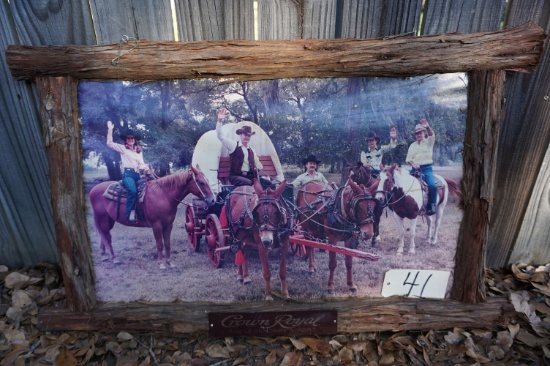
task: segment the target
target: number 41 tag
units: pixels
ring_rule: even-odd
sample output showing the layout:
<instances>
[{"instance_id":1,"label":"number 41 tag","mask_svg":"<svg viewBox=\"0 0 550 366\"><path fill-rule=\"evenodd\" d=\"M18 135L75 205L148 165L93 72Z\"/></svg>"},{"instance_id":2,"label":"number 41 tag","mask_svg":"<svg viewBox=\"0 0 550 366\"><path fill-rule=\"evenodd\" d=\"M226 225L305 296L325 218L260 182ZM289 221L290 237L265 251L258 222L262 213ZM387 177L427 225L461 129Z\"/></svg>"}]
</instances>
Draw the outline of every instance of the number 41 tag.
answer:
<instances>
[{"instance_id":1,"label":"number 41 tag","mask_svg":"<svg viewBox=\"0 0 550 366\"><path fill-rule=\"evenodd\" d=\"M386 297L395 295L402 296L441 299L445 297L448 281L451 273L447 271L424 270L398 269L394 270L390 270L385 273L384 281L382 289L382 296Z\"/></svg>"}]
</instances>

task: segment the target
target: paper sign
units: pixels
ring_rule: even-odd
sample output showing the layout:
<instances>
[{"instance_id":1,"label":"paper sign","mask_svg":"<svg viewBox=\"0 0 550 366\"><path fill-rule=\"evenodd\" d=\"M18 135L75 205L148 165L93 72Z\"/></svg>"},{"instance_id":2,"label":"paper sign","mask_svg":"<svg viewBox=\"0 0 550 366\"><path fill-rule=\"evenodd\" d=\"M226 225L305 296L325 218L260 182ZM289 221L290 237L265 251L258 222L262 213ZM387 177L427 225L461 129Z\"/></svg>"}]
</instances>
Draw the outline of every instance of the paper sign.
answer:
<instances>
[{"instance_id":1,"label":"paper sign","mask_svg":"<svg viewBox=\"0 0 550 366\"><path fill-rule=\"evenodd\" d=\"M402 296L441 299L445 297L448 282L450 275L450 271L419 270L407 269L388 270L385 274L382 290L382 296L386 297L395 295Z\"/></svg>"}]
</instances>

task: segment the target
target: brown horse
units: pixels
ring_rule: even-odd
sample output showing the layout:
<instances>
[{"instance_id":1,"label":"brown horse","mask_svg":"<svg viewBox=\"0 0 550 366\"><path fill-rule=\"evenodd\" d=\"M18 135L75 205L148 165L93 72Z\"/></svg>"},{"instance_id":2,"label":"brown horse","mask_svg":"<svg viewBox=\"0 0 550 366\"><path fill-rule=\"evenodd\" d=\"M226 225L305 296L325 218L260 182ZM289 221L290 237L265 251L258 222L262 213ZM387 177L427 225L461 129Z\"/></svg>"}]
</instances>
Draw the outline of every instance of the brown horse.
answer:
<instances>
[{"instance_id":1,"label":"brown horse","mask_svg":"<svg viewBox=\"0 0 550 366\"><path fill-rule=\"evenodd\" d=\"M258 180L254 178L254 186L241 186L234 189L227 198L226 207L230 235L232 240L232 245L239 245L236 257L236 261L238 268L238 281L247 284L251 282L249 276L247 258L252 247L257 247L262 267L262 273L265 283L266 300L273 300L270 284L271 274L268 259L268 254L271 249L278 246L281 248L279 275L281 282L281 292L285 298L289 296L286 280L287 274L286 260L288 249L289 230L290 224L288 216L289 212L284 200L280 199L286 184L286 179L274 190L268 188L264 191Z\"/></svg>"},{"instance_id":2,"label":"brown horse","mask_svg":"<svg viewBox=\"0 0 550 366\"><path fill-rule=\"evenodd\" d=\"M358 163L356 166L350 167L348 175L354 182L358 184L362 184L366 186L371 186L374 184L378 184L380 178L374 178L371 176L371 172L369 168L365 167L362 163ZM384 207L377 200L375 201L376 205L374 211L374 233L372 237L371 245L373 248L380 239L379 226Z\"/></svg>"},{"instance_id":3,"label":"brown horse","mask_svg":"<svg viewBox=\"0 0 550 366\"><path fill-rule=\"evenodd\" d=\"M326 238L331 245L335 245L340 241L344 241L347 248L354 248L357 244L357 237L360 233L368 240L373 236L373 211L375 207L374 194L378 186L374 185L367 187L357 184L348 178L348 186L335 190L328 186L322 187L312 182L308 183L298 191L296 202L297 206L296 210L302 227L307 237L313 240L322 240ZM334 272L337 264L335 252L329 251L329 270L328 291L334 290ZM357 288L353 281L352 266L353 257L346 255L345 260L347 275L347 284L351 292L355 292Z\"/></svg>"},{"instance_id":4,"label":"brown horse","mask_svg":"<svg viewBox=\"0 0 550 366\"><path fill-rule=\"evenodd\" d=\"M420 180L410 174L408 170L402 169L394 165L381 171L379 186L376 196L384 206L387 206L393 214L399 233L399 241L397 255L402 255L404 250L404 238L406 230L404 218L410 219L410 226L409 230L410 239L409 254L415 254L415 248L416 222L419 216L425 215L425 202L427 198L423 191ZM448 199L450 193L460 198L461 194L458 183L450 179L434 174L436 181L439 181L436 214L431 216L426 216L428 225L427 240L431 245L435 245L437 241L439 228Z\"/></svg>"},{"instance_id":5,"label":"brown horse","mask_svg":"<svg viewBox=\"0 0 550 366\"><path fill-rule=\"evenodd\" d=\"M170 237L178 206L187 195L191 193L205 200L206 204L210 206L214 204L215 198L208 181L198 166L187 171L178 173L147 182L144 200L140 205L144 215L135 223L127 222L125 215L125 203L121 203L119 208L118 203L103 196L108 186L114 182L103 182L93 187L89 196L93 212L95 225L101 238L101 253L105 260L110 260L106 255L106 247L110 252L111 258L114 263L120 263L114 253L112 246L112 238L110 232L116 221L126 226L141 227L151 227L155 237L160 270L167 268L163 262L163 247L166 255L165 261L167 266L173 268L174 266L170 261Z\"/></svg>"}]
</instances>

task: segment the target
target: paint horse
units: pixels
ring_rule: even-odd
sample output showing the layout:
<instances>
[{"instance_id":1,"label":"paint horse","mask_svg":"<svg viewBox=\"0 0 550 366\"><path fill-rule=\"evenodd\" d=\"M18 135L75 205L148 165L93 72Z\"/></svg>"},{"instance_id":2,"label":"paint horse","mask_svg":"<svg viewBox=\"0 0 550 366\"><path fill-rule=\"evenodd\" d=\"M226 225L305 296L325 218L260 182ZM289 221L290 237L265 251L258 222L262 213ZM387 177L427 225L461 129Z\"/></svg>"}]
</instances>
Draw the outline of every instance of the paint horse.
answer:
<instances>
[{"instance_id":1,"label":"paint horse","mask_svg":"<svg viewBox=\"0 0 550 366\"><path fill-rule=\"evenodd\" d=\"M419 216L425 216L428 224L427 240L431 245L435 245L437 241L439 228L448 199L450 193L460 198L461 194L458 183L450 179L435 175L436 182L439 182L438 187L438 196L435 215L429 216L425 215L425 207L427 200L427 193L423 193L422 184L420 180L410 174L408 170L402 169L394 165L383 170L380 175L380 180L378 190L376 197L379 199L383 206L387 206L392 212L399 232L399 242L397 255L402 255L404 250L405 225L404 218L410 219L410 241L409 254L415 254L415 246L416 222Z\"/></svg>"},{"instance_id":2,"label":"paint horse","mask_svg":"<svg viewBox=\"0 0 550 366\"><path fill-rule=\"evenodd\" d=\"M179 172L171 175L147 182L145 194L143 201L140 205L143 213L136 223L126 221L125 213L125 203L121 202L119 207L117 202L103 196L106 190L113 182L107 181L93 187L89 196L93 212L94 222L101 239L101 253L105 260L112 259L114 263L121 263L116 257L112 245L111 230L116 222L127 226L140 227L151 227L155 238L159 265L159 269L173 268L170 258L171 247L170 243L171 233L176 215L178 206L189 193L193 194L204 200L209 207L214 204L215 198L208 181L198 166L187 171ZM106 248L110 251L111 258L107 257ZM165 259L163 254L164 249Z\"/></svg>"},{"instance_id":3,"label":"paint horse","mask_svg":"<svg viewBox=\"0 0 550 366\"><path fill-rule=\"evenodd\" d=\"M357 239L360 234L368 240L373 236L373 218L375 205L374 196L377 186L373 185L368 187L357 184L348 178L348 185L335 190L328 185L323 187L313 182L309 182L298 191L296 201L296 213L302 229L305 233L306 238L319 241L327 239L329 244L336 245L340 241L344 241L346 247L355 249L358 243ZM329 250L329 270L328 291L334 291L334 274L337 264L335 252ZM350 256L345 256L345 262L347 277L347 284L350 291L356 292L357 288L353 280L352 267L354 259Z\"/></svg>"},{"instance_id":4,"label":"paint horse","mask_svg":"<svg viewBox=\"0 0 550 366\"><path fill-rule=\"evenodd\" d=\"M349 170L348 177L352 179L355 183L359 184L363 184L366 186L370 186L374 184L378 186L379 178L374 178L371 176L371 172L369 168L365 167L362 163L358 163L356 166L352 166ZM371 246L374 247L379 240L380 242L380 235L379 228L380 222L384 207L376 200L375 202L376 204L374 211L374 233L372 237Z\"/></svg>"},{"instance_id":5,"label":"paint horse","mask_svg":"<svg viewBox=\"0 0 550 366\"><path fill-rule=\"evenodd\" d=\"M291 221L289 217L290 211L285 202L281 197L286 185L286 179L274 190L268 188L264 190L258 180L254 178L254 186L239 186L230 193L226 200L225 212L227 217L232 246L238 245L235 261L238 267L238 281L247 284L251 282L248 269L248 257L252 248L257 247L262 268L262 273L265 284L265 292L266 300L273 300L270 283L271 275L268 259L269 252L272 248L279 247L281 252L279 270L279 275L281 282L281 292L284 297L289 297L287 286L287 258Z\"/></svg>"}]
</instances>

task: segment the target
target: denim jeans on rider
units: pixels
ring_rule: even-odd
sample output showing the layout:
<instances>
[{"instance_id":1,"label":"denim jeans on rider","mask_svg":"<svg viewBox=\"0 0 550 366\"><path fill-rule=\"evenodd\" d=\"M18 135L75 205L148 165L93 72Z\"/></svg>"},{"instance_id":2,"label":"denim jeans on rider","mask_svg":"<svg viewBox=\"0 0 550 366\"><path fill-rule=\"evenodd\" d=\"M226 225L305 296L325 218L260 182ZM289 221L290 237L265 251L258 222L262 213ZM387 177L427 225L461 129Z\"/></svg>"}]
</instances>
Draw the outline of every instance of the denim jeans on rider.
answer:
<instances>
[{"instance_id":1,"label":"denim jeans on rider","mask_svg":"<svg viewBox=\"0 0 550 366\"><path fill-rule=\"evenodd\" d=\"M140 174L130 169L125 169L122 179L124 185L127 190L126 215L126 219L129 220L130 213L134 208L135 203L137 199L137 182L140 178Z\"/></svg>"}]
</instances>

